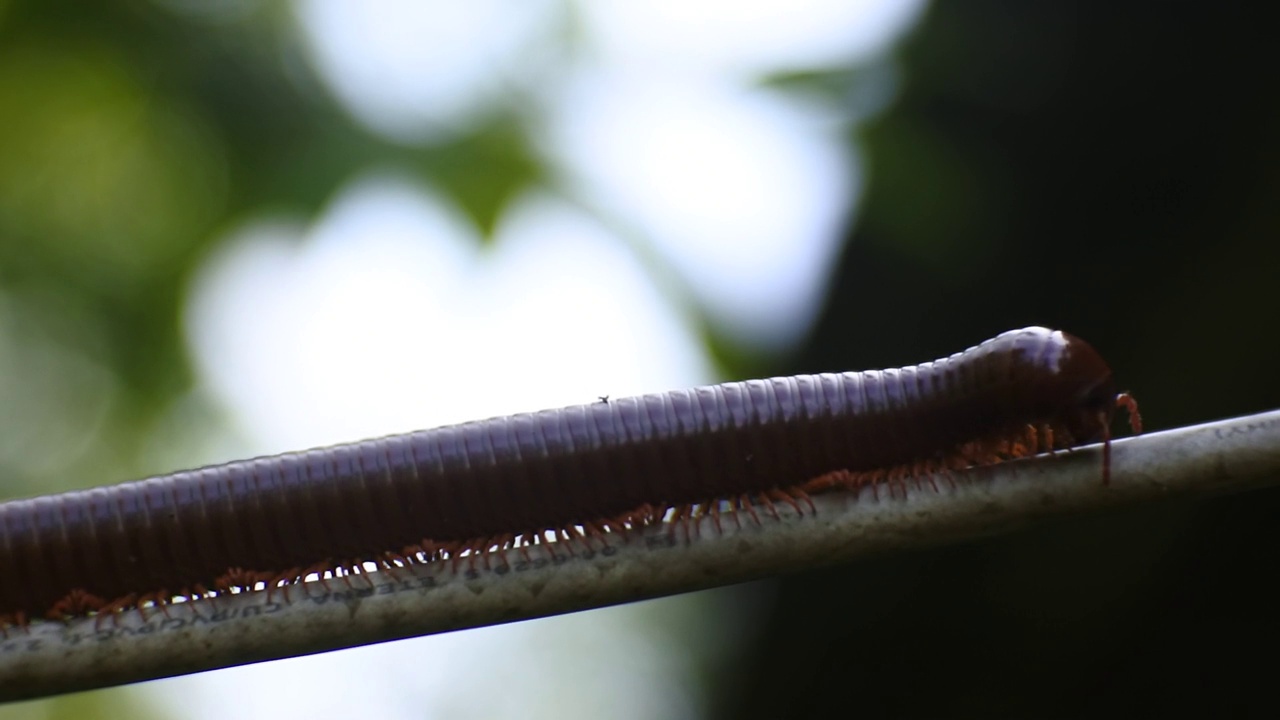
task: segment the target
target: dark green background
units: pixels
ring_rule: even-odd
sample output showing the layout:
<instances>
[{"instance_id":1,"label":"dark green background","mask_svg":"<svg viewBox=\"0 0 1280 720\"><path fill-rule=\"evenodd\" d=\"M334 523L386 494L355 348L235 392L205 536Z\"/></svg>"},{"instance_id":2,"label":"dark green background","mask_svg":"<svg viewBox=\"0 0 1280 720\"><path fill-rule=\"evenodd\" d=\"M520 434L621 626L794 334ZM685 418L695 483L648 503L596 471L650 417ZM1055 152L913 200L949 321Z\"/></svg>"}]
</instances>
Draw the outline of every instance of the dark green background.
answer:
<instances>
[{"instance_id":1,"label":"dark green background","mask_svg":"<svg viewBox=\"0 0 1280 720\"><path fill-rule=\"evenodd\" d=\"M1140 401L1149 428L1156 429L1280 407L1280 292L1280 72L1272 31L1258 11L1231 3L1090 3L991 1L939 3L901 50L906 89L895 107L858 133L869 158L870 186L817 332L781 371L891 366L939 356L1000 330L1034 323L1067 329L1094 344ZM1239 716L1274 714L1274 648L1280 639L1274 571L1280 564L1280 493L1267 491L1209 501L1166 503L1139 510L1053 523L1016 535L787 578L753 654L723 687L720 718Z\"/></svg>"}]
</instances>

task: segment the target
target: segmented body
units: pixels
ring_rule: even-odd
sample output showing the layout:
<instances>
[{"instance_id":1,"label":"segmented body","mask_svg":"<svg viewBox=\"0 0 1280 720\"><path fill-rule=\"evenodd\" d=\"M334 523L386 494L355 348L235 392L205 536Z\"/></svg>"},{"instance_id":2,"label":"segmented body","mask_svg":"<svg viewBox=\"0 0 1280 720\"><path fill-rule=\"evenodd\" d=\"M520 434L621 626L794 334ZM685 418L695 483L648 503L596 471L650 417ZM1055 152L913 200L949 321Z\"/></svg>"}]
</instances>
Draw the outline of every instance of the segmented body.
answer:
<instances>
[{"instance_id":1,"label":"segmented body","mask_svg":"<svg viewBox=\"0 0 1280 720\"><path fill-rule=\"evenodd\" d=\"M596 535L695 514L802 500L811 492L879 483L902 476L980 464L1108 437L1108 425L1118 402L1127 407L1136 430L1136 407L1126 395L1116 393L1109 368L1085 342L1061 332L1029 327L1002 335L948 358L902 369L798 376L736 382L479 421L385 438L186 471L130 483L0 504L0 627L40 616L65 617L97 610L117 610L255 585L291 583L309 572L355 567L367 561L389 564L426 561L546 540L546 533Z\"/></svg>"}]
</instances>

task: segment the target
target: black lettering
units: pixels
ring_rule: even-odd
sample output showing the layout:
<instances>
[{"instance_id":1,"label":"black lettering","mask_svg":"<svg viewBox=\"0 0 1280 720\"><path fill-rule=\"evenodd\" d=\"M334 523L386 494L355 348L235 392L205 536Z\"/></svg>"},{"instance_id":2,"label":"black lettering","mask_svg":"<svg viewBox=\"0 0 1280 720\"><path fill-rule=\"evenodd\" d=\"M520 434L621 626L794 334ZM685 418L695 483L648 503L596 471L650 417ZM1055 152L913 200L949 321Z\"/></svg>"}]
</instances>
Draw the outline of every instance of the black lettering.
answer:
<instances>
[{"instance_id":1,"label":"black lettering","mask_svg":"<svg viewBox=\"0 0 1280 720\"><path fill-rule=\"evenodd\" d=\"M1266 430L1276 425L1280 420L1273 419L1265 421L1248 423L1242 426L1231 426L1224 428L1215 428L1214 432L1214 436L1219 439L1224 439L1239 435L1247 435L1260 430Z\"/></svg>"}]
</instances>

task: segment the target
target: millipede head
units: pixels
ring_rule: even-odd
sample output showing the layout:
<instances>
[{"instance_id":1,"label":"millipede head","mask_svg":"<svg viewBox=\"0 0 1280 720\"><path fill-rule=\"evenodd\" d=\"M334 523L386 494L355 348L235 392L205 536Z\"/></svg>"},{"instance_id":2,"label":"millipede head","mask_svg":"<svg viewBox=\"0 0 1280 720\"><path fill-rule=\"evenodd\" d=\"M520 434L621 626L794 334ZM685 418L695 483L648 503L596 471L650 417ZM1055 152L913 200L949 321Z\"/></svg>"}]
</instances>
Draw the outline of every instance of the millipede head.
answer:
<instances>
[{"instance_id":1,"label":"millipede head","mask_svg":"<svg viewBox=\"0 0 1280 720\"><path fill-rule=\"evenodd\" d=\"M1117 405L1137 407L1128 395L1118 392L1110 368L1097 352L1084 341L1066 333L1061 333L1063 343L1057 367L1057 391L1062 423L1077 442L1101 441L1110 437L1109 426Z\"/></svg>"}]
</instances>

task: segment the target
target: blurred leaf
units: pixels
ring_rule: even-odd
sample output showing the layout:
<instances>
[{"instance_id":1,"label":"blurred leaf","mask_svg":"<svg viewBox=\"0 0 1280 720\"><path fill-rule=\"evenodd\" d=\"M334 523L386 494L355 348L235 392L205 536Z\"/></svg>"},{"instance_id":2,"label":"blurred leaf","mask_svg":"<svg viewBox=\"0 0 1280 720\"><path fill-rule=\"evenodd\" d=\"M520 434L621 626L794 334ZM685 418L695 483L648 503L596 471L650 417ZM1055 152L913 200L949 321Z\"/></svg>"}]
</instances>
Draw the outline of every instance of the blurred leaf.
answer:
<instances>
[{"instance_id":1,"label":"blurred leaf","mask_svg":"<svg viewBox=\"0 0 1280 720\"><path fill-rule=\"evenodd\" d=\"M0 720L82 720L86 718L129 718L133 720L147 720L161 717L149 703L138 701L139 695L136 689L120 688L106 690L69 694L45 700L11 704L0 706Z\"/></svg>"},{"instance_id":2,"label":"blurred leaf","mask_svg":"<svg viewBox=\"0 0 1280 720\"><path fill-rule=\"evenodd\" d=\"M425 151L422 163L423 170L434 177L472 218L488 239L506 203L522 190L539 180L543 174L539 161L532 153L522 129L513 117L504 117L453 143Z\"/></svg>"},{"instance_id":3,"label":"blurred leaf","mask_svg":"<svg viewBox=\"0 0 1280 720\"><path fill-rule=\"evenodd\" d=\"M106 47L21 44L0 50L0 243L11 245L3 275L10 275L18 268L66 273L85 285L108 284L101 290L112 293L166 271L193 244L221 208L225 195L225 178L216 144L194 119L143 88L118 55Z\"/></svg>"},{"instance_id":4,"label":"blurred leaf","mask_svg":"<svg viewBox=\"0 0 1280 720\"><path fill-rule=\"evenodd\" d=\"M896 251L953 276L987 265L990 253L997 251L990 233L981 235L978 229L1000 224L1002 196L986 189L1000 178L993 177L991 159L968 156L963 149L923 124L896 116L892 122L873 123L860 133L867 147L869 183L863 205L876 209L862 218L868 240L889 242Z\"/></svg>"}]
</instances>

